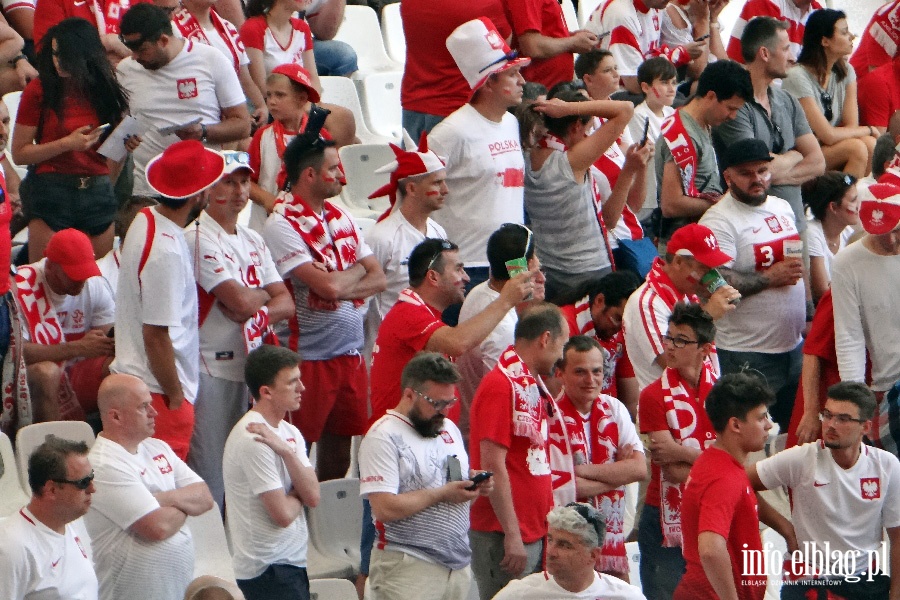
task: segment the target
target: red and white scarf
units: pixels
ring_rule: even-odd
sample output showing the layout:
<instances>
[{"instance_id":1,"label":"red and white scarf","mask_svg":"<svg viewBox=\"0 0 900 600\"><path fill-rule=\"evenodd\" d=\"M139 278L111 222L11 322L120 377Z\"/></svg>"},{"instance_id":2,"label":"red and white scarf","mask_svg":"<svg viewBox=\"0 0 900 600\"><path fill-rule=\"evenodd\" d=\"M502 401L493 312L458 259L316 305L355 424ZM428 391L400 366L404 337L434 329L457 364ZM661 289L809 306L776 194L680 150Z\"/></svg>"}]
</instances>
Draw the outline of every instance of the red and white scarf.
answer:
<instances>
[{"instance_id":1,"label":"red and white scarf","mask_svg":"<svg viewBox=\"0 0 900 600\"><path fill-rule=\"evenodd\" d=\"M48 295L48 287L42 275L33 266L27 265L18 268L15 276L16 292L22 319L28 330L31 342L43 345L57 345L66 343L65 335L58 317ZM58 394L60 420L83 420L84 412L75 395L67 375L63 372Z\"/></svg>"},{"instance_id":2,"label":"red and white scarf","mask_svg":"<svg viewBox=\"0 0 900 600\"><path fill-rule=\"evenodd\" d=\"M215 10L210 9L210 20L213 26L228 48L231 54L233 66L236 72L240 70L240 57L245 53L245 49L237 31L232 24L218 15ZM184 7L175 12L172 18L172 22L186 40L192 40L209 46L213 45L197 19Z\"/></svg>"},{"instance_id":3,"label":"red and white scarf","mask_svg":"<svg viewBox=\"0 0 900 600\"><path fill-rule=\"evenodd\" d=\"M661 125L661 134L672 155L673 159L681 177L683 193L687 196L694 197L700 197L700 193L695 186L695 180L699 162L698 154L695 146L683 123L680 110L676 110L673 114L666 118Z\"/></svg>"},{"instance_id":4,"label":"red and white scarf","mask_svg":"<svg viewBox=\"0 0 900 600\"><path fill-rule=\"evenodd\" d=\"M272 211L283 216L308 247L314 262L323 263L328 272L343 271L352 267L357 262L357 249L360 242L354 222L344 211L327 201L324 202L322 219L297 194L281 194ZM337 310L340 301L326 301L309 289L309 308L323 310ZM353 301L356 306L362 306L364 300L358 299Z\"/></svg>"},{"instance_id":5,"label":"red and white scarf","mask_svg":"<svg viewBox=\"0 0 900 600\"><path fill-rule=\"evenodd\" d=\"M16 431L20 428L33 423L34 417L30 393L27 382L27 374L22 345L24 337L24 330L19 308L12 294L1 297L0 301L7 304L11 324L9 347L2 363L2 380L4 384L2 390L2 411L0 411L0 429L14 440Z\"/></svg>"},{"instance_id":6,"label":"red and white scarf","mask_svg":"<svg viewBox=\"0 0 900 600\"><path fill-rule=\"evenodd\" d=\"M619 428L614 418L609 396L601 394L592 405L589 417L586 420L564 392L558 401L558 405L564 417L572 448L575 464L606 464L615 462L619 445ZM602 512L606 520L606 532L601 556L596 567L602 572L628 573L629 565L625 546L624 523L625 506L624 501L624 486L589 499L590 503ZM585 440L585 423L589 423L590 439Z\"/></svg>"},{"instance_id":7,"label":"red and white scarf","mask_svg":"<svg viewBox=\"0 0 900 600\"><path fill-rule=\"evenodd\" d=\"M866 75L870 66L881 65L891 61L897 54L897 49L900 44L900 28L898 24L900 20L900 5L896 2L890 2L881 6L872 18L866 31L860 44L861 49L867 53L862 56L866 59L861 65L859 61L851 61L860 67L857 77ZM856 54L860 54L859 49Z\"/></svg>"},{"instance_id":8,"label":"red and white scarf","mask_svg":"<svg viewBox=\"0 0 900 600\"><path fill-rule=\"evenodd\" d=\"M676 303L685 300L692 302L699 302L698 296L694 295L687 296L679 293L664 270L665 262L660 258L656 258L646 278L649 285L665 303L669 311L673 310Z\"/></svg>"},{"instance_id":9,"label":"red and white scarf","mask_svg":"<svg viewBox=\"0 0 900 600\"><path fill-rule=\"evenodd\" d=\"M613 255L608 239L608 231L602 213L602 195L599 186L593 173L588 169L586 175L589 179L594 206L594 210L601 232L604 244L612 270L615 270L615 264ZM563 152L567 152L568 149L565 143L558 137L552 134L548 133L537 143L538 147Z\"/></svg>"},{"instance_id":10,"label":"red and white scarf","mask_svg":"<svg viewBox=\"0 0 900 600\"><path fill-rule=\"evenodd\" d=\"M686 447L703 450L715 440L706 438L706 433L698 428L700 422L693 406L703 409L706 398L717 378L709 361L705 360L702 366L696 397L688 393L688 387L675 369L666 368L661 378L663 401L668 428L675 441ZM685 485L670 482L660 477L660 500L661 526L664 540L663 547L682 547L681 502Z\"/></svg>"},{"instance_id":11,"label":"red and white scarf","mask_svg":"<svg viewBox=\"0 0 900 600\"><path fill-rule=\"evenodd\" d=\"M551 398L542 381L531 374L527 366L522 360L511 345L500 356L497 365L502 374L509 380L512 388L513 418L513 435L528 438L531 444L537 446L544 446L545 442L544 431L544 421L547 415L544 400Z\"/></svg>"}]
</instances>

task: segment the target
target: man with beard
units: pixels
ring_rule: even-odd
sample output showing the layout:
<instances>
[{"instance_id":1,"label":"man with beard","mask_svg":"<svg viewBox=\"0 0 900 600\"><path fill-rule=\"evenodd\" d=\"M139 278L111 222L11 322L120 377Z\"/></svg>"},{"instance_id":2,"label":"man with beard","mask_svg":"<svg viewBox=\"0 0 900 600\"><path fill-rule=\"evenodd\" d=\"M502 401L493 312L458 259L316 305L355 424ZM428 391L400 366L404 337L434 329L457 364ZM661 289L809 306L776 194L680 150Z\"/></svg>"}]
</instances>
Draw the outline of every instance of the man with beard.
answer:
<instances>
[{"instance_id":1,"label":"man with beard","mask_svg":"<svg viewBox=\"0 0 900 600\"><path fill-rule=\"evenodd\" d=\"M722 373L739 372L748 366L763 374L776 396L771 415L783 431L787 430L800 375L802 360L802 335L805 324L806 309L800 236L791 206L783 199L768 195L771 179L770 164L774 162L764 141L753 138L736 141L723 155L725 167L724 177L730 191L705 213L700 222L714 232L722 251L735 258L721 267L722 276L743 296L740 305L717 322L716 344Z\"/></svg>"},{"instance_id":2,"label":"man with beard","mask_svg":"<svg viewBox=\"0 0 900 600\"><path fill-rule=\"evenodd\" d=\"M220 179L225 169L225 159L220 153L207 149L199 141L189 140L173 144L147 164L147 181L159 198L159 206L143 209L135 218L123 245L116 301L116 358L110 366L112 372L134 375L146 383L150 390L156 412L156 437L168 443L179 458L186 459L194 426L194 409L199 383L199 338L197 289L191 257L182 229L197 217L208 202L208 189Z\"/></svg>"},{"instance_id":3,"label":"man with beard","mask_svg":"<svg viewBox=\"0 0 900 600\"><path fill-rule=\"evenodd\" d=\"M863 438L871 433L876 406L875 394L862 383L845 381L831 386L819 418L822 423L822 440L788 449L748 467L747 471L754 490L762 490L787 487L792 499L789 550L801 549L805 564L793 561L792 570L802 581L783 587L781 597L786 600L805 599L816 593L856 600L900 597L900 577L889 578L885 573L887 557L882 542L885 529L890 542L890 565L897 565L900 560L900 464L896 456L887 451L863 444ZM817 565L811 562L811 550L823 551L827 543L832 552L851 559L839 569L826 574L820 557ZM857 582L852 575L861 576Z\"/></svg>"},{"instance_id":4,"label":"man with beard","mask_svg":"<svg viewBox=\"0 0 900 600\"><path fill-rule=\"evenodd\" d=\"M467 599L471 581L471 552L467 535L469 527L469 502L493 491L492 479L488 477L477 484L471 480L477 473L469 469L468 459L459 430L445 415L448 408L457 402L454 388L460 377L456 367L440 354L427 352L414 356L403 370L401 401L369 429L360 448L360 493L369 500L379 534L370 562L369 578L372 592L378 598L420 598L423 587L430 589L429 597L456 600Z\"/></svg>"}]
</instances>

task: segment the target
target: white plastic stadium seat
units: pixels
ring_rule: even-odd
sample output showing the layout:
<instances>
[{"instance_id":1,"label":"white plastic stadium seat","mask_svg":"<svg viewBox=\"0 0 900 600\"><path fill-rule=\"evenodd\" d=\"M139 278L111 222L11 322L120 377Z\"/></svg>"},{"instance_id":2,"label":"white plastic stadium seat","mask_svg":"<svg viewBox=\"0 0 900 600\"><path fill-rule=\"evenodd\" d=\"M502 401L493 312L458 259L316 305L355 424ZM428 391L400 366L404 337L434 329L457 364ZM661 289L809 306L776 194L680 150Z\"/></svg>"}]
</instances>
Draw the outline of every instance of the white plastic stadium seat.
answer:
<instances>
[{"instance_id":1,"label":"white plastic stadium seat","mask_svg":"<svg viewBox=\"0 0 900 600\"><path fill-rule=\"evenodd\" d=\"M367 6L349 5L345 8L343 21L334 39L342 41L353 47L357 54L359 70L354 77L361 77L374 72L402 70L403 65L393 60L387 55L376 13L373 9Z\"/></svg>"},{"instance_id":2,"label":"white plastic stadium seat","mask_svg":"<svg viewBox=\"0 0 900 600\"><path fill-rule=\"evenodd\" d=\"M629 580L634 585L640 586L640 551L637 542L627 542L625 545L626 553L629 563Z\"/></svg>"},{"instance_id":3,"label":"white plastic stadium seat","mask_svg":"<svg viewBox=\"0 0 900 600\"><path fill-rule=\"evenodd\" d=\"M352 566L354 575L359 572L360 556L360 539L362 528L362 501L359 495L359 481L356 477L325 481L320 484L321 501L317 507L307 509L307 519L310 543L323 557L345 562Z\"/></svg>"},{"instance_id":4,"label":"white plastic stadium seat","mask_svg":"<svg viewBox=\"0 0 900 600\"><path fill-rule=\"evenodd\" d=\"M393 140L390 138L374 134L368 128L364 119L362 108L356 86L353 81L345 77L326 76L320 77L323 90L321 97L321 102L335 104L346 108L353 113L356 126L356 134L362 143L386 143Z\"/></svg>"},{"instance_id":5,"label":"white plastic stadium seat","mask_svg":"<svg viewBox=\"0 0 900 600\"><path fill-rule=\"evenodd\" d=\"M17 432L15 444L16 452L16 457L22 488L30 498L31 494L27 479L27 466L28 460L33 451L44 442L49 435L73 441L85 441L89 447L93 445L95 438L94 432L89 424L83 421L53 421L29 425L22 428Z\"/></svg>"},{"instance_id":6,"label":"white plastic stadium seat","mask_svg":"<svg viewBox=\"0 0 900 600\"><path fill-rule=\"evenodd\" d=\"M575 7L572 0L560 0L565 22L568 30L571 32L577 31L581 29Z\"/></svg>"},{"instance_id":7,"label":"white plastic stadium seat","mask_svg":"<svg viewBox=\"0 0 900 600\"><path fill-rule=\"evenodd\" d=\"M29 497L24 491L20 479L11 441L5 433L0 432L0 518L10 515L28 503ZM26 488L27 486L27 474L26 476Z\"/></svg>"},{"instance_id":8,"label":"white plastic stadium seat","mask_svg":"<svg viewBox=\"0 0 900 600\"><path fill-rule=\"evenodd\" d=\"M374 171L395 160L395 156L388 144L357 144L342 147L338 149L347 180L341 195L342 200L351 210L354 216L377 218L389 205L387 198L371 201L367 199L369 195L388 182L390 178L390 173L376 174Z\"/></svg>"},{"instance_id":9,"label":"white plastic stadium seat","mask_svg":"<svg viewBox=\"0 0 900 600\"><path fill-rule=\"evenodd\" d=\"M211 509L202 515L188 517L186 521L192 536L195 552L194 578L204 575L212 575L236 583L232 560L220 510L217 504Z\"/></svg>"},{"instance_id":10,"label":"white plastic stadium seat","mask_svg":"<svg viewBox=\"0 0 900 600\"><path fill-rule=\"evenodd\" d=\"M380 73L369 75L362 80L361 100L366 121L368 127L374 134L391 138L399 143L402 137L401 85L402 73L398 71Z\"/></svg>"},{"instance_id":11,"label":"white plastic stadium seat","mask_svg":"<svg viewBox=\"0 0 900 600\"><path fill-rule=\"evenodd\" d=\"M602 2L602 0L580 0L577 10L577 20L580 25L580 28L584 28L585 24L589 21L591 15Z\"/></svg>"},{"instance_id":12,"label":"white plastic stadium seat","mask_svg":"<svg viewBox=\"0 0 900 600\"><path fill-rule=\"evenodd\" d=\"M26 167L17 165L13 162L10 148L19 104L22 93L21 91L8 92L3 96L3 100L7 107L10 115L10 121L7 145L5 152L10 162L14 167L20 178L24 178L26 173Z\"/></svg>"},{"instance_id":13,"label":"white plastic stadium seat","mask_svg":"<svg viewBox=\"0 0 900 600\"><path fill-rule=\"evenodd\" d=\"M345 579L319 579L310 581L310 596L311 600L358 600L355 586L349 581Z\"/></svg>"},{"instance_id":14,"label":"white plastic stadium seat","mask_svg":"<svg viewBox=\"0 0 900 600\"><path fill-rule=\"evenodd\" d=\"M382 10L381 21L381 28L387 53L391 59L401 64L405 64L406 56L406 43L403 31L400 7L400 2L384 5Z\"/></svg>"}]
</instances>

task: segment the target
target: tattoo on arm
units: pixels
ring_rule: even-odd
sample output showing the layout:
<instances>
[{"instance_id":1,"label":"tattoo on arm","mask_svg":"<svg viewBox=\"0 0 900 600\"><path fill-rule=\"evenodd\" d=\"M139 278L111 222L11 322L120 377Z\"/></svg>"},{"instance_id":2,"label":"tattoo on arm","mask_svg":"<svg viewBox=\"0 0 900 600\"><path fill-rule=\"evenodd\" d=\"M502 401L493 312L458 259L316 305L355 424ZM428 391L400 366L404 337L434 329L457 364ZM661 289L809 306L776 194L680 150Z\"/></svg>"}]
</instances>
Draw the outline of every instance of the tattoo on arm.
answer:
<instances>
[{"instance_id":1,"label":"tattoo on arm","mask_svg":"<svg viewBox=\"0 0 900 600\"><path fill-rule=\"evenodd\" d=\"M768 288L769 284L769 280L764 274L753 272L748 273L736 271L728 268L719 267L719 271L727 283L739 291L743 297L755 295Z\"/></svg>"}]
</instances>

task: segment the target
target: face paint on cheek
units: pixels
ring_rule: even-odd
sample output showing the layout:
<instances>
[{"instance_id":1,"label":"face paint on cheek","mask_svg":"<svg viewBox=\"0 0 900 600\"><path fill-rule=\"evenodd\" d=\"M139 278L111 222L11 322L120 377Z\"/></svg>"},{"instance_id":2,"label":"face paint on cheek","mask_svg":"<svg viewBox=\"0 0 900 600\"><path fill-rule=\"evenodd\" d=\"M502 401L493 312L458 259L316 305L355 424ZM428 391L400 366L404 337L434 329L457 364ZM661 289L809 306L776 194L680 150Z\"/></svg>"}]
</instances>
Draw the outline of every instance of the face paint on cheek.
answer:
<instances>
[{"instance_id":1,"label":"face paint on cheek","mask_svg":"<svg viewBox=\"0 0 900 600\"><path fill-rule=\"evenodd\" d=\"M656 98L660 98L660 94L659 93L655 88L651 88L651 89L653 93Z\"/></svg>"},{"instance_id":2,"label":"face paint on cheek","mask_svg":"<svg viewBox=\"0 0 900 600\"><path fill-rule=\"evenodd\" d=\"M428 191L427 193L426 191L426 196L431 197L438 197L440 194L440 192L436 191Z\"/></svg>"},{"instance_id":3,"label":"face paint on cheek","mask_svg":"<svg viewBox=\"0 0 900 600\"><path fill-rule=\"evenodd\" d=\"M694 285L699 285L702 275L695 271L691 271L687 278L688 282Z\"/></svg>"}]
</instances>

